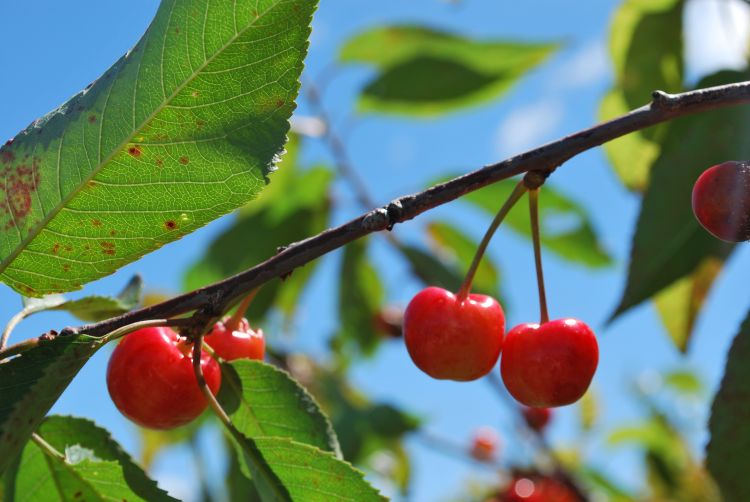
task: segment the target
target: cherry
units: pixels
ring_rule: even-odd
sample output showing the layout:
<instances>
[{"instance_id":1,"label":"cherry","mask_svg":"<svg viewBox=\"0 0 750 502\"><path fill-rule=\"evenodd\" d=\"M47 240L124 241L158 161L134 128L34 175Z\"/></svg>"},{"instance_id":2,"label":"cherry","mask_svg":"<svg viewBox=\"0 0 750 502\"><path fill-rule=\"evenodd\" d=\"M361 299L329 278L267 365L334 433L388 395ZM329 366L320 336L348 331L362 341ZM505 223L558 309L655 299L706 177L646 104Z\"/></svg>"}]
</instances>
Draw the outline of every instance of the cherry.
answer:
<instances>
[{"instance_id":1,"label":"cherry","mask_svg":"<svg viewBox=\"0 0 750 502\"><path fill-rule=\"evenodd\" d=\"M515 399L525 405L535 407L552 407L570 404L581 398L586 391L594 375L598 362L598 345L593 331L584 323L575 319L568 318L550 321L542 324L530 323L518 325L508 332L500 367L502 378L508 390Z\"/></svg>"},{"instance_id":2,"label":"cherry","mask_svg":"<svg viewBox=\"0 0 750 502\"><path fill-rule=\"evenodd\" d=\"M531 478L520 476L516 476L512 481L505 493L503 499L506 502L577 502L581 499L571 488L564 483L548 476Z\"/></svg>"},{"instance_id":3,"label":"cherry","mask_svg":"<svg viewBox=\"0 0 750 502\"><path fill-rule=\"evenodd\" d=\"M695 183L692 194L692 206L694 214L703 227L716 237L725 241L736 242L750 240L750 164L743 162L729 161L711 167L702 173Z\"/></svg>"},{"instance_id":4,"label":"cherry","mask_svg":"<svg viewBox=\"0 0 750 502\"><path fill-rule=\"evenodd\" d=\"M216 323L209 334L205 338L205 343L211 347L218 356L228 361L244 358L258 360L263 360L265 351L265 342L262 329L254 330L250 328L248 321L244 317L240 320L238 326L234 329L229 329L230 318L226 316L223 320Z\"/></svg>"},{"instance_id":5,"label":"cherry","mask_svg":"<svg viewBox=\"0 0 750 502\"><path fill-rule=\"evenodd\" d=\"M530 428L536 431L541 431L547 426L552 416L552 410L548 408L532 407L523 407L522 410L523 417Z\"/></svg>"},{"instance_id":6,"label":"cherry","mask_svg":"<svg viewBox=\"0 0 750 502\"><path fill-rule=\"evenodd\" d=\"M462 298L442 288L428 287L416 294L405 310L403 329L407 350L416 366L433 378L466 381L474 380L487 374L496 364L503 345L505 322L503 310L496 300L486 295L472 294Z\"/></svg>"},{"instance_id":7,"label":"cherry","mask_svg":"<svg viewBox=\"0 0 750 502\"><path fill-rule=\"evenodd\" d=\"M172 329L167 327L152 327L138 330L126 336L114 349L107 368L107 384L110 396L121 413L134 422L144 427L155 429L171 429L187 423L198 417L208 405L198 385L192 366L192 345L180 339ZM204 351L201 355L201 367L210 391L216 395L220 386L221 374L219 364Z\"/></svg>"},{"instance_id":8,"label":"cherry","mask_svg":"<svg viewBox=\"0 0 750 502\"><path fill-rule=\"evenodd\" d=\"M499 437L496 431L489 427L481 427L475 431L472 441L470 453L476 459L482 461L488 461L494 458L499 448Z\"/></svg>"}]
</instances>

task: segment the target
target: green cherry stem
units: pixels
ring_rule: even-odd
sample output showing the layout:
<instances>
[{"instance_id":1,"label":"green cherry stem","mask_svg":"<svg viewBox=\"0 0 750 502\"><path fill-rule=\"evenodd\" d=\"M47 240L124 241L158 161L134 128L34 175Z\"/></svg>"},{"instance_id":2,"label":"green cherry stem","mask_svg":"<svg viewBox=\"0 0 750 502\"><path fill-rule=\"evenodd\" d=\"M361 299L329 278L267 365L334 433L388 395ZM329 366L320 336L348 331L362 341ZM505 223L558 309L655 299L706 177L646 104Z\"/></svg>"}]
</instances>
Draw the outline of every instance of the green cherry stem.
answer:
<instances>
[{"instance_id":1,"label":"green cherry stem","mask_svg":"<svg viewBox=\"0 0 750 502\"><path fill-rule=\"evenodd\" d=\"M222 423L229 429L233 429L233 425L229 417L209 388L206 382L201 365L201 353L203 349L203 340L205 332L201 331L199 335L194 340L192 359L194 373L200 389L207 401L209 406Z\"/></svg>"},{"instance_id":2,"label":"green cherry stem","mask_svg":"<svg viewBox=\"0 0 750 502\"><path fill-rule=\"evenodd\" d=\"M249 293L240 303L235 311L225 324L228 331L235 331L239 326L244 316L252 301L257 294L260 288L256 288Z\"/></svg>"},{"instance_id":3,"label":"green cherry stem","mask_svg":"<svg viewBox=\"0 0 750 502\"><path fill-rule=\"evenodd\" d=\"M491 223L478 247L464 280L457 294L457 298L461 301L467 298L471 290L472 283L482 258L491 239L505 217L515 204L523 195L527 189L522 180L514 188L508 198L498 212Z\"/></svg>"},{"instance_id":4,"label":"green cherry stem","mask_svg":"<svg viewBox=\"0 0 750 502\"><path fill-rule=\"evenodd\" d=\"M539 188L529 190L529 205L533 246L539 296L541 324L547 323L549 320L542 263L540 237L538 206Z\"/></svg>"},{"instance_id":5,"label":"green cherry stem","mask_svg":"<svg viewBox=\"0 0 750 502\"><path fill-rule=\"evenodd\" d=\"M65 461L66 457L45 440L37 433L32 433L30 439L49 456L55 458L59 460Z\"/></svg>"}]
</instances>

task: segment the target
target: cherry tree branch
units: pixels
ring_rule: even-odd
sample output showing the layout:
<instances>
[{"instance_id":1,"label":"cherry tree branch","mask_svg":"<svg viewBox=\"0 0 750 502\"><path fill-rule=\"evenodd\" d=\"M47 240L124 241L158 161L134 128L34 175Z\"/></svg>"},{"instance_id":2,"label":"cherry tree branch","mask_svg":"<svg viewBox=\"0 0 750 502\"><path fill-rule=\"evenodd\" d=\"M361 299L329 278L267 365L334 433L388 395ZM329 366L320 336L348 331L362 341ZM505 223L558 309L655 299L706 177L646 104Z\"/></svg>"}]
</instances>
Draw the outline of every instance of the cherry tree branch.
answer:
<instances>
[{"instance_id":1,"label":"cherry tree branch","mask_svg":"<svg viewBox=\"0 0 750 502\"><path fill-rule=\"evenodd\" d=\"M396 224L410 220L424 212L491 184L526 172L529 184L539 184L559 166L576 155L629 133L680 117L716 109L750 103L750 81L673 94L655 91L651 103L607 122L602 123L497 163L489 165L418 193L397 198L384 206L373 209L346 223L284 248L274 256L252 268L226 279L155 305L137 310L100 322L75 328L65 328L61 334L85 333L92 336L102 336L118 328L139 321L157 318L167 318L195 311L195 331L200 331L205 322L222 314L248 292L275 278L283 276L321 256L369 234L390 229Z\"/></svg>"}]
</instances>

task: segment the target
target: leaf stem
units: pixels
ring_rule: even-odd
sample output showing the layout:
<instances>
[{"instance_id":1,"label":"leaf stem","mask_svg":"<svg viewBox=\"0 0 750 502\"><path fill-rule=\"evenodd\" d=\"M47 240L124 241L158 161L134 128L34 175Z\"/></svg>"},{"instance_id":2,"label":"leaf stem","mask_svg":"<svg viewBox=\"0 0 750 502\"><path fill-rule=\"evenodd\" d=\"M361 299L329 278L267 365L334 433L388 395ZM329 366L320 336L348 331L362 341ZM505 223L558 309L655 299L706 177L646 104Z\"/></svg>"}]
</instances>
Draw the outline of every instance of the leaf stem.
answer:
<instances>
[{"instance_id":1,"label":"leaf stem","mask_svg":"<svg viewBox=\"0 0 750 502\"><path fill-rule=\"evenodd\" d=\"M28 309L24 308L13 316L6 325L2 334L0 337L0 351L5 349L9 338L11 333L20 322L27 316L33 312Z\"/></svg>"},{"instance_id":2,"label":"leaf stem","mask_svg":"<svg viewBox=\"0 0 750 502\"><path fill-rule=\"evenodd\" d=\"M38 434L34 432L31 434L30 439L38 446L42 449L44 453L50 456L59 460L65 461L65 456L45 440Z\"/></svg>"},{"instance_id":3,"label":"leaf stem","mask_svg":"<svg viewBox=\"0 0 750 502\"><path fill-rule=\"evenodd\" d=\"M225 324L226 329L229 331L235 331L239 327L241 322L244 317L247 310L260 289L259 286L248 293L238 306L235 311Z\"/></svg>"},{"instance_id":4,"label":"leaf stem","mask_svg":"<svg viewBox=\"0 0 750 502\"><path fill-rule=\"evenodd\" d=\"M538 204L539 188L529 190L529 205L533 246L539 298L540 310L540 324L548 323L549 319L542 263L539 223Z\"/></svg>"},{"instance_id":5,"label":"leaf stem","mask_svg":"<svg viewBox=\"0 0 750 502\"><path fill-rule=\"evenodd\" d=\"M191 319L179 318L177 319L157 319L141 321L130 324L117 329L109 333L103 337L103 343L118 339L124 336L140 329L152 327L177 326L181 326L190 325Z\"/></svg>"},{"instance_id":6,"label":"leaf stem","mask_svg":"<svg viewBox=\"0 0 750 502\"><path fill-rule=\"evenodd\" d=\"M459 291L456 296L460 301L464 300L469 295L474 277L488 245L492 237L502 222L505 217L515 204L523 195L527 189L522 180L518 182L509 196L492 221L479 245Z\"/></svg>"}]
</instances>

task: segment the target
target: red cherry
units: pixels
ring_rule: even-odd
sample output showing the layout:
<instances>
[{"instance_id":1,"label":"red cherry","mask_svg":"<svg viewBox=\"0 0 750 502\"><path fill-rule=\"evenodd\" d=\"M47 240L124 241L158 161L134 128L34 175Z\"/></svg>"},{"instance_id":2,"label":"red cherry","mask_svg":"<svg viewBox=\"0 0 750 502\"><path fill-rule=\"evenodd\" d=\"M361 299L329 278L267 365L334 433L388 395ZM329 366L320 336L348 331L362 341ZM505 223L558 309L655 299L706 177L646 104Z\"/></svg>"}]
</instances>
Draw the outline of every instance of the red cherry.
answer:
<instances>
[{"instance_id":1,"label":"red cherry","mask_svg":"<svg viewBox=\"0 0 750 502\"><path fill-rule=\"evenodd\" d=\"M543 430L547 425L551 419L552 415L552 411L550 408L530 407L522 407L522 413L524 418L529 427L537 431Z\"/></svg>"},{"instance_id":2,"label":"red cherry","mask_svg":"<svg viewBox=\"0 0 750 502\"><path fill-rule=\"evenodd\" d=\"M138 330L126 336L115 348L109 361L107 372L107 384L110 396L121 413L134 422L144 427L155 429L171 429L187 423L198 417L207 406L207 402L198 386L192 365L192 345L180 339L174 331L167 327L153 327ZM201 365L209 389L216 395L221 384L221 372L218 363L204 351L201 355Z\"/></svg>"},{"instance_id":3,"label":"red cherry","mask_svg":"<svg viewBox=\"0 0 750 502\"><path fill-rule=\"evenodd\" d=\"M503 310L496 300L486 295L472 294L460 301L453 293L437 287L428 287L413 297L405 312L403 329L406 346L415 365L433 378L463 381L475 380L487 374L495 366L502 348L505 323Z\"/></svg>"},{"instance_id":4,"label":"red cherry","mask_svg":"<svg viewBox=\"0 0 750 502\"><path fill-rule=\"evenodd\" d=\"M500 443L498 434L495 430L489 427L481 427L475 431L470 452L475 459L482 461L488 461L494 458L499 448Z\"/></svg>"},{"instance_id":5,"label":"red cherry","mask_svg":"<svg viewBox=\"0 0 750 502\"><path fill-rule=\"evenodd\" d=\"M530 323L518 325L508 332L500 367L503 380L508 390L515 399L525 405L535 407L552 407L570 404L581 398L586 391L594 375L598 362L598 345L593 331L584 323L578 320L569 318L550 321L543 324Z\"/></svg>"},{"instance_id":6,"label":"red cherry","mask_svg":"<svg viewBox=\"0 0 750 502\"><path fill-rule=\"evenodd\" d=\"M725 241L736 242L750 240L750 164L743 162L730 161L711 167L702 173L695 183L692 194L692 206L694 214L703 227L716 237Z\"/></svg>"},{"instance_id":7,"label":"red cherry","mask_svg":"<svg viewBox=\"0 0 750 502\"><path fill-rule=\"evenodd\" d=\"M520 476L513 479L504 496L504 502L578 502L580 499L572 489L562 482L550 477L539 477L529 478Z\"/></svg>"},{"instance_id":8,"label":"red cherry","mask_svg":"<svg viewBox=\"0 0 750 502\"><path fill-rule=\"evenodd\" d=\"M228 330L225 324L230 318L226 318L215 324L212 330L205 338L205 343L211 347L218 356L228 361L244 358L258 360L263 360L265 351L265 342L263 332L261 329L255 330L251 329L247 320L243 318L235 330Z\"/></svg>"}]
</instances>

